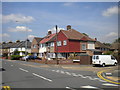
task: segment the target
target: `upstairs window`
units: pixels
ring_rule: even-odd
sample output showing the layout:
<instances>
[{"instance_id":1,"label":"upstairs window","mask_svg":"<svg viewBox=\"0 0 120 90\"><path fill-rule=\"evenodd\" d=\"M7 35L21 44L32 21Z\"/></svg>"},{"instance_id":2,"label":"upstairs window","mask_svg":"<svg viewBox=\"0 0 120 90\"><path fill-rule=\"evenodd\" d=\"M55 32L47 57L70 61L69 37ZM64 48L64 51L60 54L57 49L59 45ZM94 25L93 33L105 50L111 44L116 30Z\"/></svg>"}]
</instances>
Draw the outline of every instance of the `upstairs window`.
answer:
<instances>
[{"instance_id":1,"label":"upstairs window","mask_svg":"<svg viewBox=\"0 0 120 90\"><path fill-rule=\"evenodd\" d=\"M61 46L61 41L57 41L57 46Z\"/></svg>"},{"instance_id":2,"label":"upstairs window","mask_svg":"<svg viewBox=\"0 0 120 90\"><path fill-rule=\"evenodd\" d=\"M86 50L86 44L82 44L82 50Z\"/></svg>"},{"instance_id":3,"label":"upstairs window","mask_svg":"<svg viewBox=\"0 0 120 90\"><path fill-rule=\"evenodd\" d=\"M51 42L51 45L49 46L53 47L54 46L54 42Z\"/></svg>"},{"instance_id":4,"label":"upstairs window","mask_svg":"<svg viewBox=\"0 0 120 90\"><path fill-rule=\"evenodd\" d=\"M36 48L36 45L33 45L33 48Z\"/></svg>"},{"instance_id":5,"label":"upstairs window","mask_svg":"<svg viewBox=\"0 0 120 90\"><path fill-rule=\"evenodd\" d=\"M63 45L67 45L67 41L65 39L63 42Z\"/></svg>"},{"instance_id":6,"label":"upstairs window","mask_svg":"<svg viewBox=\"0 0 120 90\"><path fill-rule=\"evenodd\" d=\"M39 45L41 49L43 46L42 44Z\"/></svg>"}]
</instances>

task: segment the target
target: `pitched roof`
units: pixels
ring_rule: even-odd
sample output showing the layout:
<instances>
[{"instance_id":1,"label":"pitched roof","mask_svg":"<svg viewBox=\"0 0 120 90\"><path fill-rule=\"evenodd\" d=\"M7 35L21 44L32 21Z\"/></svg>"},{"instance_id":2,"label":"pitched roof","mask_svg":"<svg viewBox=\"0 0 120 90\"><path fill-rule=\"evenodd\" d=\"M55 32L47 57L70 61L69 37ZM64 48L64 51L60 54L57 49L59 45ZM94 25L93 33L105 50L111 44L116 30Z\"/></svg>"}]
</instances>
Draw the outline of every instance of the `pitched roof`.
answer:
<instances>
[{"instance_id":1,"label":"pitched roof","mask_svg":"<svg viewBox=\"0 0 120 90\"><path fill-rule=\"evenodd\" d=\"M89 37L73 29L69 29L71 30L61 30L66 36L68 39L79 40L85 40L90 41L94 41L96 40L92 39Z\"/></svg>"},{"instance_id":2,"label":"pitched roof","mask_svg":"<svg viewBox=\"0 0 120 90\"><path fill-rule=\"evenodd\" d=\"M105 48L109 48L109 47L98 41L95 42L95 47L98 48L98 47Z\"/></svg>"},{"instance_id":3,"label":"pitched roof","mask_svg":"<svg viewBox=\"0 0 120 90\"><path fill-rule=\"evenodd\" d=\"M29 41L28 40L26 44L26 41L23 41L19 42L7 43L0 45L1 50L2 49L13 48L25 47L27 43L27 48L31 48L31 42Z\"/></svg>"},{"instance_id":4,"label":"pitched roof","mask_svg":"<svg viewBox=\"0 0 120 90\"><path fill-rule=\"evenodd\" d=\"M45 43L52 39L56 34L52 34L45 36L44 39L41 40L40 43Z\"/></svg>"},{"instance_id":5,"label":"pitched roof","mask_svg":"<svg viewBox=\"0 0 120 90\"><path fill-rule=\"evenodd\" d=\"M114 43L113 43L110 48L111 49L116 49L116 50L120 48L120 43L118 42Z\"/></svg>"},{"instance_id":6,"label":"pitched roof","mask_svg":"<svg viewBox=\"0 0 120 90\"><path fill-rule=\"evenodd\" d=\"M38 37L34 37L34 38L37 42L38 44L43 38Z\"/></svg>"},{"instance_id":7,"label":"pitched roof","mask_svg":"<svg viewBox=\"0 0 120 90\"><path fill-rule=\"evenodd\" d=\"M5 43L3 44L2 45L1 43L0 48L5 49L9 48L15 44L16 43Z\"/></svg>"}]
</instances>

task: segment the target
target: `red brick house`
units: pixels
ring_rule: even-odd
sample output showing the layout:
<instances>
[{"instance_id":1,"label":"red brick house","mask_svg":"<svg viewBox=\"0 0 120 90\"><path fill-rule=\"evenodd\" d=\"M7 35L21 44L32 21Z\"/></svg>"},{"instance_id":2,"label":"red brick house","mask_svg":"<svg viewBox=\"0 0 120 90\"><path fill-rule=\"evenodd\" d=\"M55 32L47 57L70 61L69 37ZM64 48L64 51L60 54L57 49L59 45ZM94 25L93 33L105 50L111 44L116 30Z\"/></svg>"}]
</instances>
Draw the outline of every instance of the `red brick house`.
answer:
<instances>
[{"instance_id":1,"label":"red brick house","mask_svg":"<svg viewBox=\"0 0 120 90\"><path fill-rule=\"evenodd\" d=\"M83 54L87 54L87 50L90 49L95 49L95 40L77 31L73 29L72 30L70 25L68 25L67 28L67 30L60 30L60 31L57 36L57 47L56 47L55 48L55 52L59 53L58 54L58 57L65 58L63 57L67 58L71 55L69 54L75 54L79 55L85 53ZM56 45L56 44L55 42L55 47Z\"/></svg>"},{"instance_id":2,"label":"red brick house","mask_svg":"<svg viewBox=\"0 0 120 90\"><path fill-rule=\"evenodd\" d=\"M50 34L45 37L40 43L41 44L41 48L39 52L40 53L42 54L41 57L44 56L42 53L45 53L46 57L49 58L55 58L55 54L57 53L58 58L67 58L72 54L80 55L81 54L87 54L87 50L90 49L95 49L95 40L73 29L72 30L70 25L68 25L67 28L67 30L61 30L56 34ZM56 45L57 42L57 47ZM46 39L47 37L47 41ZM43 47L44 45L44 49Z\"/></svg>"}]
</instances>

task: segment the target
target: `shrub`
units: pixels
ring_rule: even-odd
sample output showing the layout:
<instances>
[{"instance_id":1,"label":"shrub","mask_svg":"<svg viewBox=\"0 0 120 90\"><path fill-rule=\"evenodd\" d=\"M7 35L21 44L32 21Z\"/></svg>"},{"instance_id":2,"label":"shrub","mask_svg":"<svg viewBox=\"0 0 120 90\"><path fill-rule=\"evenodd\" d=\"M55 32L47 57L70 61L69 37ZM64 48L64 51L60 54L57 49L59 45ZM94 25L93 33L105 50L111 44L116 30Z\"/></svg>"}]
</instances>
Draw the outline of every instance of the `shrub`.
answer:
<instances>
[{"instance_id":1,"label":"shrub","mask_svg":"<svg viewBox=\"0 0 120 90\"><path fill-rule=\"evenodd\" d=\"M19 55L12 55L11 58L11 60L18 60L23 57Z\"/></svg>"},{"instance_id":2,"label":"shrub","mask_svg":"<svg viewBox=\"0 0 120 90\"><path fill-rule=\"evenodd\" d=\"M110 51L106 51L108 52L104 53L104 55L110 55L114 52Z\"/></svg>"}]
</instances>

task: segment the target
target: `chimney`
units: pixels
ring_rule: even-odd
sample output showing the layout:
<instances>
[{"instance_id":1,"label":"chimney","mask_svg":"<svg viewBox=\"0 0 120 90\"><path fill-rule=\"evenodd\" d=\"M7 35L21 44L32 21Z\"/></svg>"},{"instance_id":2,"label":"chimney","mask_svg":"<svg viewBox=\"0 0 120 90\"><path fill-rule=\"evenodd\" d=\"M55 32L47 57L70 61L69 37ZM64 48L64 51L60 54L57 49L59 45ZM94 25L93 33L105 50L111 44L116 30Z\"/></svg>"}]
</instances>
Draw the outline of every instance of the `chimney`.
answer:
<instances>
[{"instance_id":1,"label":"chimney","mask_svg":"<svg viewBox=\"0 0 120 90\"><path fill-rule=\"evenodd\" d=\"M97 38L95 38L95 41L97 41Z\"/></svg>"},{"instance_id":2,"label":"chimney","mask_svg":"<svg viewBox=\"0 0 120 90\"><path fill-rule=\"evenodd\" d=\"M10 43L12 43L12 41L7 42Z\"/></svg>"},{"instance_id":3,"label":"chimney","mask_svg":"<svg viewBox=\"0 0 120 90\"><path fill-rule=\"evenodd\" d=\"M52 31L48 31L48 35L52 34Z\"/></svg>"},{"instance_id":4,"label":"chimney","mask_svg":"<svg viewBox=\"0 0 120 90\"><path fill-rule=\"evenodd\" d=\"M67 30L71 29L71 26L69 24L67 27Z\"/></svg>"},{"instance_id":5,"label":"chimney","mask_svg":"<svg viewBox=\"0 0 120 90\"><path fill-rule=\"evenodd\" d=\"M16 40L16 43L20 42L20 40Z\"/></svg>"}]
</instances>

